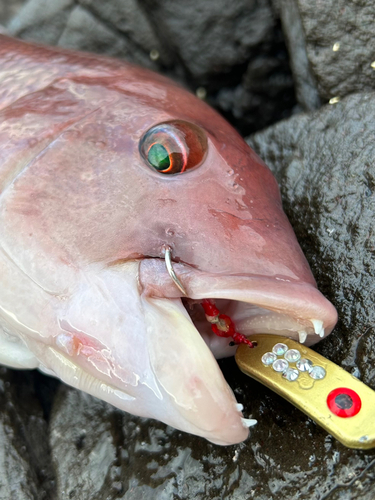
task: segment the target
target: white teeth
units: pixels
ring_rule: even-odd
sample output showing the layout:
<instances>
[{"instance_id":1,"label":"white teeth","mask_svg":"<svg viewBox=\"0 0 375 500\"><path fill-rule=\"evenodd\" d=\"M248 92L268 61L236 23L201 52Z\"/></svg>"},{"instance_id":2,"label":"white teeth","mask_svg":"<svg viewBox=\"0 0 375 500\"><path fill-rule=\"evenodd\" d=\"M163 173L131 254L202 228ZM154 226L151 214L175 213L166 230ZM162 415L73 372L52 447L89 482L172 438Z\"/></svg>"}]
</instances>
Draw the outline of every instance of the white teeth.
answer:
<instances>
[{"instance_id":1,"label":"white teeth","mask_svg":"<svg viewBox=\"0 0 375 500\"><path fill-rule=\"evenodd\" d=\"M236 409L240 412L242 412L244 408L242 404L237 403L236 405Z\"/></svg>"},{"instance_id":2,"label":"white teeth","mask_svg":"<svg viewBox=\"0 0 375 500\"><path fill-rule=\"evenodd\" d=\"M321 337L324 337L324 333L323 322L320 320L311 319L310 321L312 322L314 329L315 333Z\"/></svg>"},{"instance_id":3,"label":"white teeth","mask_svg":"<svg viewBox=\"0 0 375 500\"><path fill-rule=\"evenodd\" d=\"M298 333L299 337L299 341L302 345L304 343L307 337L307 333L304 331L299 331Z\"/></svg>"},{"instance_id":4,"label":"white teeth","mask_svg":"<svg viewBox=\"0 0 375 500\"><path fill-rule=\"evenodd\" d=\"M247 428L255 425L256 423L257 425L257 420L255 419L249 419L241 418L242 424L245 426L243 427L247 427Z\"/></svg>"}]
</instances>

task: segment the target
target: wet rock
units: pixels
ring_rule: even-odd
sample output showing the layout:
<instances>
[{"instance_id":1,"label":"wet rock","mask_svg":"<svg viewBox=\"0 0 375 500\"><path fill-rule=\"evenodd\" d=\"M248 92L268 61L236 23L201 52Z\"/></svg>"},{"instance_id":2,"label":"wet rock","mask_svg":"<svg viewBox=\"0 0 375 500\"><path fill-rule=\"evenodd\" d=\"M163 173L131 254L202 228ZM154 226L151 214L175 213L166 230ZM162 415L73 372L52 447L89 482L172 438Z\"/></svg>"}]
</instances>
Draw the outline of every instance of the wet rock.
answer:
<instances>
[{"instance_id":1,"label":"wet rock","mask_svg":"<svg viewBox=\"0 0 375 500\"><path fill-rule=\"evenodd\" d=\"M227 73L235 66L246 63L264 41L272 38L271 34L274 23L272 11L268 0L253 1L243 0L237 0L230 2L223 0L209 0L204 2L175 0L141 0L161 38L181 59L191 75L198 79L214 74Z\"/></svg>"},{"instance_id":2,"label":"wet rock","mask_svg":"<svg viewBox=\"0 0 375 500\"><path fill-rule=\"evenodd\" d=\"M375 262L374 258L375 242L374 216L375 210L375 145L373 140L375 132L375 93L353 95L334 105L329 105L310 115L299 115L254 135L249 141L274 172L280 184L286 212L294 228L322 292L336 305L339 315L339 322L333 334L318 347L324 354L343 366L375 389Z\"/></svg>"},{"instance_id":3,"label":"wet rock","mask_svg":"<svg viewBox=\"0 0 375 500\"><path fill-rule=\"evenodd\" d=\"M221 112L243 135L258 130L283 118L290 116L296 104L294 84L289 65L289 60L279 24L277 22L273 29L273 41L264 42L242 72L238 83L230 84L225 82L222 77L208 84L208 100L210 104ZM235 67L231 72L233 76L237 75ZM221 86L217 91L218 81Z\"/></svg>"},{"instance_id":4,"label":"wet rock","mask_svg":"<svg viewBox=\"0 0 375 500\"><path fill-rule=\"evenodd\" d=\"M45 0L29 0L19 12L7 25L8 30L13 36L17 36L26 40L32 40L37 42L56 45L65 27L70 14L75 5L74 0L59 0L58 2Z\"/></svg>"},{"instance_id":5,"label":"wet rock","mask_svg":"<svg viewBox=\"0 0 375 500\"><path fill-rule=\"evenodd\" d=\"M292 64L298 87L304 91L299 93L299 102L306 103L314 92L313 86L315 80L317 93L325 101L338 96L342 98L351 93L375 89L374 77L375 45L374 31L375 21L375 1L364 2L351 0L329 0L322 2L313 2L306 0L277 0L280 9L284 32L287 39L292 61L302 60L307 57L311 69L305 64ZM301 38L301 30L298 26L302 28L303 35Z\"/></svg>"},{"instance_id":6,"label":"wet rock","mask_svg":"<svg viewBox=\"0 0 375 500\"><path fill-rule=\"evenodd\" d=\"M134 0L123 2L116 0L107 3L99 2L95 0L84 0L77 2L70 0L62 0L51 2L45 2L41 0L30 0L14 19L9 24L8 29L14 35L29 40L75 49L85 50L109 55L122 57L145 66L154 66L149 56L151 51L161 52L160 45L147 19Z\"/></svg>"},{"instance_id":7,"label":"wet rock","mask_svg":"<svg viewBox=\"0 0 375 500\"><path fill-rule=\"evenodd\" d=\"M27 0L14 0L10 2L6 0L0 0L0 25L2 24L4 25L17 14L19 10Z\"/></svg>"},{"instance_id":8,"label":"wet rock","mask_svg":"<svg viewBox=\"0 0 375 500\"><path fill-rule=\"evenodd\" d=\"M91 51L98 53L103 53L112 56L118 56L126 58L128 61L135 62L144 66L153 68L153 64L147 51L134 45L132 41L120 35L95 16L92 12L85 8L77 5L71 12L58 42L59 46L71 49Z\"/></svg>"},{"instance_id":9,"label":"wet rock","mask_svg":"<svg viewBox=\"0 0 375 500\"><path fill-rule=\"evenodd\" d=\"M235 446L218 447L200 438L182 433L161 423L126 414L73 389L63 386L56 401L51 420L51 443L55 465L58 472L57 491L59 499L84 498L95 500L107 499L138 500L148 499L169 500L174 499L189 500L193 498L200 500L227 498L234 500L252 499L267 500L274 498L293 500L308 498L312 500L352 498L370 500L374 497L375 457L374 452L352 451L341 445L307 417L278 396L239 372L232 358L220 363L238 399L245 405L245 415L258 418L259 424L251 430L249 441Z\"/></svg>"},{"instance_id":10,"label":"wet rock","mask_svg":"<svg viewBox=\"0 0 375 500\"><path fill-rule=\"evenodd\" d=\"M293 74L296 91L296 97L298 102L305 111L319 109L321 104L314 74L311 69L307 54L305 34L297 4L295 0L274 0L275 5L281 19L290 58L291 67Z\"/></svg>"},{"instance_id":11,"label":"wet rock","mask_svg":"<svg viewBox=\"0 0 375 500\"><path fill-rule=\"evenodd\" d=\"M116 477L116 451L111 433L113 416L116 411L105 403L61 384L51 417L50 430L50 441L52 452L52 457L56 472L57 486L57 493L59 500L83 499L98 500L108 497Z\"/></svg>"},{"instance_id":12,"label":"wet rock","mask_svg":"<svg viewBox=\"0 0 375 500\"><path fill-rule=\"evenodd\" d=\"M279 24L268 0L257 1L239 0L232 2L212 0L203 2L180 0L141 0L164 46L168 46L177 60L181 61L185 74L185 80L192 88L203 87L207 93L207 99L210 104L217 108L244 132L253 131L291 114L295 101L293 84L286 50Z\"/></svg>"},{"instance_id":13,"label":"wet rock","mask_svg":"<svg viewBox=\"0 0 375 500\"><path fill-rule=\"evenodd\" d=\"M47 438L47 423L45 419L34 389L35 377L32 373L13 371L0 367L0 500L53 500L55 496L54 473L50 465L50 454Z\"/></svg>"},{"instance_id":14,"label":"wet rock","mask_svg":"<svg viewBox=\"0 0 375 500\"><path fill-rule=\"evenodd\" d=\"M135 0L113 0L104 3L100 0L80 0L79 3L91 13L116 34L125 37L133 42L134 48L141 49L148 54L155 50L158 54L154 54L154 59L160 58L165 64L168 60L166 52L162 47L154 31L147 12L139 6L139 2Z\"/></svg>"}]
</instances>

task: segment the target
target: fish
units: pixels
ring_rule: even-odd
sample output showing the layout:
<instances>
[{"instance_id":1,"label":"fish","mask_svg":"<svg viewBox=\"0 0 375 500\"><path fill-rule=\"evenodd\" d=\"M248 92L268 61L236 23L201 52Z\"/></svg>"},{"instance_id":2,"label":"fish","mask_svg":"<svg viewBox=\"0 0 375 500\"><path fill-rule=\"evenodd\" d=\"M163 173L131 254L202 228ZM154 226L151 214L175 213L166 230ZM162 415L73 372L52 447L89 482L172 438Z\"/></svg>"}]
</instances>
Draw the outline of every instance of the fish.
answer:
<instances>
[{"instance_id":1,"label":"fish","mask_svg":"<svg viewBox=\"0 0 375 500\"><path fill-rule=\"evenodd\" d=\"M155 419L219 445L231 445L247 439L253 420L245 418L215 359L233 355L237 346L214 334L201 306L203 300L214 301L221 313L230 316L240 334L275 333L312 345L330 333L338 318L334 307L318 290L314 278L283 209L278 185L270 170L227 121L202 100L164 76L126 62L102 56L37 45L0 35L0 363L18 369L37 369L134 415ZM183 288L179 290L165 266L166 251L172 256L172 267Z\"/></svg>"}]
</instances>

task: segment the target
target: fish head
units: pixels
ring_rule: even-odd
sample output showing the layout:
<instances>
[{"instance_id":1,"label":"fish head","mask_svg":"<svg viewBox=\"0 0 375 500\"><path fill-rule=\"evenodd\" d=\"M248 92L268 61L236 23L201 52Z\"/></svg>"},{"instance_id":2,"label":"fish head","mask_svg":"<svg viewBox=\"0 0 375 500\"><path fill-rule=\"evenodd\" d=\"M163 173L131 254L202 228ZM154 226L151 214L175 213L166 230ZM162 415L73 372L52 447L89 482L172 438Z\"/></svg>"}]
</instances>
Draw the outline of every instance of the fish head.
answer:
<instances>
[{"instance_id":1,"label":"fish head","mask_svg":"<svg viewBox=\"0 0 375 500\"><path fill-rule=\"evenodd\" d=\"M222 312L230 315L240 333L279 333L313 343L331 331L337 319L334 308L320 293L282 207L278 186L271 172L229 124L207 105L172 82L142 69L125 66L109 76L101 73L67 76L7 108L3 124L17 120L26 135L39 131L32 156L23 161L17 177L3 193L0 209L2 251L7 259L2 283L14 290L14 297L25 297L23 304L6 298L9 330L15 330L36 357L36 367L134 414L155 418L219 444L230 444L242 441L248 434L247 424L213 357L233 355L236 349L225 339L213 336L199 303L203 298L215 299ZM167 246L172 250L174 268L186 290L185 297L172 281L163 263ZM14 130L11 140L18 144L20 132ZM30 144L24 137L15 150Z\"/></svg>"}]
</instances>

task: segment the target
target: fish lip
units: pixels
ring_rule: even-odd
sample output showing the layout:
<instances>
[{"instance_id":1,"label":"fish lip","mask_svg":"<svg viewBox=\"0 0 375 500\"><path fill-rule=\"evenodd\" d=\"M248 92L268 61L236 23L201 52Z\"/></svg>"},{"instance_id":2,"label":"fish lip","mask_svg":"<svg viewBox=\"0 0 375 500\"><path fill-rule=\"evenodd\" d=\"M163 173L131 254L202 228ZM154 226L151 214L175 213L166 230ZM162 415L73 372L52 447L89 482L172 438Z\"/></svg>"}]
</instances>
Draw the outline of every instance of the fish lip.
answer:
<instances>
[{"instance_id":1,"label":"fish lip","mask_svg":"<svg viewBox=\"0 0 375 500\"><path fill-rule=\"evenodd\" d=\"M314 282L293 281L289 279L283 279L278 276L273 277L254 275L247 273L240 275L236 274L208 273L177 262L173 267L187 292L187 298L197 301L204 299L225 299L247 303L281 314L286 315L310 326L310 331L307 331L306 345L312 345L328 335L333 329L337 321L337 313L335 308L322 294L316 287ZM139 281L142 287L142 292L147 295L168 298L184 297L170 278L161 259L147 259L140 264ZM314 333L313 321L321 322L324 333L322 337ZM298 340L298 330L289 335Z\"/></svg>"}]
</instances>

